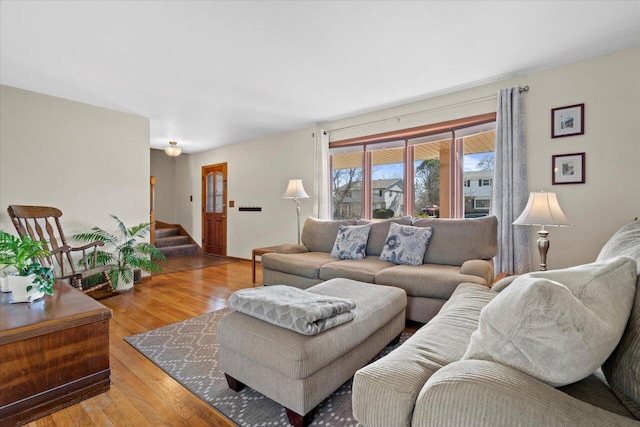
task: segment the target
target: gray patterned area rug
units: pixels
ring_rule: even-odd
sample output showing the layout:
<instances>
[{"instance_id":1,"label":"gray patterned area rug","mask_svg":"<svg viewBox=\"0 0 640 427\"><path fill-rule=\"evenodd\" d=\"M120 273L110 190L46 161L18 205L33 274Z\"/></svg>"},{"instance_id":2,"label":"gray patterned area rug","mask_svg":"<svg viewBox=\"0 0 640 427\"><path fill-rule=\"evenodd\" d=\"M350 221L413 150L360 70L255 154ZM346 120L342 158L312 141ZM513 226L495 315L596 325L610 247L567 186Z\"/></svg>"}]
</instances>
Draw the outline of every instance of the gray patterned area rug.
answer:
<instances>
[{"instance_id":1,"label":"gray patterned area rug","mask_svg":"<svg viewBox=\"0 0 640 427\"><path fill-rule=\"evenodd\" d=\"M237 393L228 388L223 372L218 367L218 345L216 335L219 319L231 310L226 308L125 338L126 341L197 396L211 405L239 426L289 426L285 410L280 405L248 387ZM318 406L312 426L356 427L357 421L352 417L351 398L352 381L351 379ZM386 347L375 359L383 356L401 344ZM400 343L404 342L411 334L403 332Z\"/></svg>"}]
</instances>

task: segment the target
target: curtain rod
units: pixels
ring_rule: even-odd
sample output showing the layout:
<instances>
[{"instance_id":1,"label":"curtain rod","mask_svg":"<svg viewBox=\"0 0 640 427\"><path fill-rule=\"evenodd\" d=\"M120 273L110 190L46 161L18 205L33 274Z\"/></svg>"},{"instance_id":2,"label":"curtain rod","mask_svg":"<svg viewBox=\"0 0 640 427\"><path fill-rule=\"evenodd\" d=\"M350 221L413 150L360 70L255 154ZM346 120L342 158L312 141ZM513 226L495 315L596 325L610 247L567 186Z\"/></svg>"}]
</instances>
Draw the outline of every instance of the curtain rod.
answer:
<instances>
[{"instance_id":1,"label":"curtain rod","mask_svg":"<svg viewBox=\"0 0 640 427\"><path fill-rule=\"evenodd\" d=\"M344 127L324 131L325 136L329 132L334 132L361 127L393 120L399 121L401 119L434 111L442 110L459 106L472 104L497 98L497 95L490 95L469 100L445 105L402 115L386 118ZM530 90L529 85L519 88L519 93L527 92Z\"/></svg>"}]
</instances>

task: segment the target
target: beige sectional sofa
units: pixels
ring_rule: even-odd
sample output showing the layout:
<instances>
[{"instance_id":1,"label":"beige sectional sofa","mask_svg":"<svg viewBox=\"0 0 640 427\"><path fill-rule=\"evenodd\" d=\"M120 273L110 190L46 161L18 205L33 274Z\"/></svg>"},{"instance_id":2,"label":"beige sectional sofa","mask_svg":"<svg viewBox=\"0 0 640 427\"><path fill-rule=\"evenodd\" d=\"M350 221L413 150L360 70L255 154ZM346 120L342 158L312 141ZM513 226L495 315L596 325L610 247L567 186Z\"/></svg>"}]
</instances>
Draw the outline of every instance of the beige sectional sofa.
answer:
<instances>
[{"instance_id":1,"label":"beige sectional sofa","mask_svg":"<svg viewBox=\"0 0 640 427\"><path fill-rule=\"evenodd\" d=\"M354 416L361 427L413 426L417 427L428 426L640 426L640 302L640 221L622 227L603 248L598 258L598 264L619 261L618 255L633 258L624 286L631 289L624 301L615 297L613 310L610 306L605 312L620 311L624 305L631 311L620 340L613 342L612 353L605 353L602 367L586 378L555 387L530 374L495 360L479 360L468 357L472 334L478 330L482 311L507 289L520 291L513 276L499 282L490 289L473 283L462 283L437 315L398 348L383 358L359 370L354 377L352 401ZM570 269L537 273L519 277L573 277L575 272L589 266L580 266ZM575 352L562 350L560 359L576 365L584 365ZM602 289L601 283L580 278L579 282L592 289ZM551 356L547 356L541 368L545 371L552 368ZM528 339L535 349L540 347L537 333ZM584 341L585 352L589 353L594 341L590 338ZM617 289L624 285L616 278L609 283ZM554 305L553 313L562 314L564 305ZM571 316L570 323L578 322L578 317ZM614 335L613 331L605 329L607 336ZM552 322L564 330L563 323ZM550 335L547 326L541 332ZM602 298L588 298L594 303ZM558 339L558 346L566 345ZM513 321L520 323L515 314ZM526 338L528 334L517 334Z\"/></svg>"},{"instance_id":2,"label":"beige sectional sofa","mask_svg":"<svg viewBox=\"0 0 640 427\"><path fill-rule=\"evenodd\" d=\"M304 225L301 238L303 245L281 245L276 253L265 254L262 259L264 285L284 284L305 289L321 282L335 278L345 278L368 283L398 287L406 291L408 300L407 318L424 323L430 320L450 297L458 285L463 282L472 283L488 288L494 277L493 258L497 251L497 219L493 216L473 219L440 219L403 217L372 223L367 243L365 259L341 260L330 256L340 225L366 225L366 220L344 220L326 221L309 218ZM431 227L433 232L426 249L422 265L398 265L379 259L392 222L419 227Z\"/></svg>"}]
</instances>

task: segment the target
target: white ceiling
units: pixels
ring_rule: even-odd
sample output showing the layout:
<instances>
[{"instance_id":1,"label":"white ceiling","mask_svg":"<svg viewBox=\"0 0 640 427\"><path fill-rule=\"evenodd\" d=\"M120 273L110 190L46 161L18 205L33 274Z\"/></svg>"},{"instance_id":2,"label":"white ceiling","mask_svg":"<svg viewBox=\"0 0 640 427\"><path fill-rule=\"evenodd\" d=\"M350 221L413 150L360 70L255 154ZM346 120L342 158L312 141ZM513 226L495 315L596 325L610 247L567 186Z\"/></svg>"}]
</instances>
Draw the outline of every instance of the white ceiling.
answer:
<instances>
[{"instance_id":1,"label":"white ceiling","mask_svg":"<svg viewBox=\"0 0 640 427\"><path fill-rule=\"evenodd\" d=\"M317 123L447 92L640 45L640 1L388 1L259 1L255 2L173 1L0 1L0 83L151 118L151 147L161 148L176 139L188 154L309 126Z\"/></svg>"}]
</instances>

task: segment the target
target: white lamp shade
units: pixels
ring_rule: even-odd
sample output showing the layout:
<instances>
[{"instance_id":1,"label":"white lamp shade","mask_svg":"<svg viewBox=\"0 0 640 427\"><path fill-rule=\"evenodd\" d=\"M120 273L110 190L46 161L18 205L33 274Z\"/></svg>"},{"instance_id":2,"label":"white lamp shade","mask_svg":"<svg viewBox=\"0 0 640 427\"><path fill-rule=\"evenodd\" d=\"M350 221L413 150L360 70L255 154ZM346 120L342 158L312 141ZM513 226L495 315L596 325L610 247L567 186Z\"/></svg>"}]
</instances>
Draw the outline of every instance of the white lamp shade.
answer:
<instances>
[{"instance_id":1,"label":"white lamp shade","mask_svg":"<svg viewBox=\"0 0 640 427\"><path fill-rule=\"evenodd\" d=\"M526 206L522 214L512 223L516 225L561 226L573 226L561 210L555 193L541 192L531 192Z\"/></svg>"},{"instance_id":2,"label":"white lamp shade","mask_svg":"<svg viewBox=\"0 0 640 427\"><path fill-rule=\"evenodd\" d=\"M309 198L309 196L304 189L303 184L301 179L290 179L287 188L282 198Z\"/></svg>"}]
</instances>

